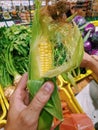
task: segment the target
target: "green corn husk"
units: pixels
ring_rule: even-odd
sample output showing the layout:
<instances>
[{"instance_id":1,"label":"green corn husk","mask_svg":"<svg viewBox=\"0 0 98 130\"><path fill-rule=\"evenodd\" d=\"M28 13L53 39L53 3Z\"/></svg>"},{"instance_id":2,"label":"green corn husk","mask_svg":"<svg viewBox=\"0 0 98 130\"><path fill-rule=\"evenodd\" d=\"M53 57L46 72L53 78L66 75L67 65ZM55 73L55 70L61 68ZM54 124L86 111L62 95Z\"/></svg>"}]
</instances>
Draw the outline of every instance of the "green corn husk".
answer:
<instances>
[{"instance_id":1,"label":"green corn husk","mask_svg":"<svg viewBox=\"0 0 98 130\"><path fill-rule=\"evenodd\" d=\"M54 117L59 118L57 119L62 120L62 113L60 101L58 94L57 86L56 85L56 81L55 77L51 79L44 78L40 77L39 69L39 65L41 65L37 63L36 58L38 56L37 51L39 41L40 43L41 32L41 28L39 20L39 3L40 5L39 1L36 1L37 11L36 9L35 17L33 22L32 33L33 37L32 35L32 40L30 46L30 56L29 61L30 59L29 68L29 75L28 88L30 92L31 98L33 98L34 97L36 93L42 85L42 84L48 80L52 80L54 83L54 87L55 85L54 91L50 99L42 111L39 118L38 129L39 130L50 130L52 124L53 118Z\"/></svg>"},{"instance_id":2,"label":"green corn husk","mask_svg":"<svg viewBox=\"0 0 98 130\"><path fill-rule=\"evenodd\" d=\"M39 89L42 85L42 84L48 80L50 80L54 82L55 88L53 93L50 99L46 105L45 106L41 113L40 118L39 116L38 130L50 130L51 124L52 126L53 117L55 117L59 119L60 120L62 120L62 114L60 100L58 96L58 92L56 84L55 78L51 78L53 79L49 79L35 80L29 80L28 82L28 86L31 96L31 98L34 97L34 96Z\"/></svg>"},{"instance_id":3,"label":"green corn husk","mask_svg":"<svg viewBox=\"0 0 98 130\"><path fill-rule=\"evenodd\" d=\"M31 97L31 99L33 98L39 89L42 85L44 83L47 81L53 81L55 87L52 95L48 102L43 109L40 115L38 125L38 130L50 130L52 124L53 118L54 117L62 121L62 114L61 105L60 101L57 87L56 82L56 76L60 75L59 74L68 72L74 69L79 66L83 56L83 40L80 32L78 28L75 24L69 23L62 23L55 21L46 13L41 8L39 0L35 0L36 9L32 27L32 37L30 46L29 65L29 72L28 89L30 93ZM47 41L47 42L52 45L52 53L53 57L52 58L53 62L50 70L47 71L44 75L40 75L40 61L38 60L39 54L38 48L39 44L43 38L48 40ZM61 59L64 61L56 60L61 63L58 63L54 64L55 60L55 48L54 50L56 43L63 43L60 45L63 45L64 52L58 59L61 57ZM64 59L62 59L64 53L66 53Z\"/></svg>"}]
</instances>

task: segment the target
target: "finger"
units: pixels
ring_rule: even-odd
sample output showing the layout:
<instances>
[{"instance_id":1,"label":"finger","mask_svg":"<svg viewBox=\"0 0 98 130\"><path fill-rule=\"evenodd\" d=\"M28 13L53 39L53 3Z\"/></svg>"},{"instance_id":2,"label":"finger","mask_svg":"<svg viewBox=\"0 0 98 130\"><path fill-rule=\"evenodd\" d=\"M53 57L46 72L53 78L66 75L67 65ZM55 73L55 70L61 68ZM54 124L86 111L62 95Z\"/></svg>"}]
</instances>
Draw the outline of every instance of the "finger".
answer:
<instances>
[{"instance_id":1,"label":"finger","mask_svg":"<svg viewBox=\"0 0 98 130\"><path fill-rule=\"evenodd\" d=\"M10 104L14 102L13 101L19 100L17 101L20 102L20 101L23 102L25 101L27 93L26 91L26 87L28 76L28 75L29 74L25 73L20 80L16 88L16 89L10 98Z\"/></svg>"},{"instance_id":2,"label":"finger","mask_svg":"<svg viewBox=\"0 0 98 130\"><path fill-rule=\"evenodd\" d=\"M28 114L26 115L31 115L31 120L33 115L33 118L38 119L39 117L39 115L41 111L49 99L54 89L54 87L53 83L49 81L50 82L46 82L40 89L32 101L28 107L28 111L27 112Z\"/></svg>"},{"instance_id":3,"label":"finger","mask_svg":"<svg viewBox=\"0 0 98 130\"><path fill-rule=\"evenodd\" d=\"M30 102L29 97L29 93L26 89L26 95L24 99L24 103L25 105L29 105Z\"/></svg>"},{"instance_id":4,"label":"finger","mask_svg":"<svg viewBox=\"0 0 98 130\"><path fill-rule=\"evenodd\" d=\"M27 82L28 78L28 74L26 72L22 77L17 86L17 89L22 90L24 90L26 87Z\"/></svg>"}]
</instances>

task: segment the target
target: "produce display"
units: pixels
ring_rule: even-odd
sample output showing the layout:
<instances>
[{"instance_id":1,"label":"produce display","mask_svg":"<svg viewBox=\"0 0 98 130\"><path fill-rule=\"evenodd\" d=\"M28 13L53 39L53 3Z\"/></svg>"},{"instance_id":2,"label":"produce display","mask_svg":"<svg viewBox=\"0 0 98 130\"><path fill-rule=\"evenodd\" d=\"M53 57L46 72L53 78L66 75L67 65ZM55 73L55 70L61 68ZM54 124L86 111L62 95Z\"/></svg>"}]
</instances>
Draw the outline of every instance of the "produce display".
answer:
<instances>
[{"instance_id":1,"label":"produce display","mask_svg":"<svg viewBox=\"0 0 98 130\"><path fill-rule=\"evenodd\" d=\"M91 55L98 55L98 30L96 30L96 26L91 22L88 22L84 17L80 16L76 16L74 19L74 21L78 26L81 32L82 36L84 40L84 48L87 53Z\"/></svg>"},{"instance_id":2,"label":"produce display","mask_svg":"<svg viewBox=\"0 0 98 130\"><path fill-rule=\"evenodd\" d=\"M11 17L9 13L10 12L4 12L3 15L4 19L7 20L11 19Z\"/></svg>"},{"instance_id":3,"label":"produce display","mask_svg":"<svg viewBox=\"0 0 98 130\"><path fill-rule=\"evenodd\" d=\"M77 87L74 78L76 75L80 74L82 69L84 69L79 67L83 56L84 50L90 54L95 54L98 50L98 33L95 29L95 26L91 23L87 22L85 18L81 16L76 16L76 13L67 18L68 17L63 17L65 12L67 13L67 5L61 1L58 2L54 5L47 5L42 7L39 0L35 0L35 6L36 8L33 20L32 26L25 26L21 25L21 26L14 25L8 28L6 27L0 27L0 53L1 51L0 60L0 84L3 90L6 97L9 98L13 92L23 73L28 72L29 78L27 87L30 93L31 100L35 95L36 93L45 81L53 81L55 88L51 98L45 106L41 113L39 120L38 126L38 130L49 130L52 124L54 117L61 121L63 118L62 113L61 102L59 98L58 88L56 82L57 76L61 75L64 79L71 84L77 89Z\"/></svg>"},{"instance_id":4,"label":"produce display","mask_svg":"<svg viewBox=\"0 0 98 130\"><path fill-rule=\"evenodd\" d=\"M31 35L30 36L31 30L30 32L30 27L20 26L19 26L14 25L9 28L4 27L0 28L0 53L1 51L0 60L0 83L3 87L5 89L11 89L11 87L13 91L14 87L11 86L15 86L21 77L22 74L27 71L28 67L28 60L29 50L29 46Z\"/></svg>"}]
</instances>

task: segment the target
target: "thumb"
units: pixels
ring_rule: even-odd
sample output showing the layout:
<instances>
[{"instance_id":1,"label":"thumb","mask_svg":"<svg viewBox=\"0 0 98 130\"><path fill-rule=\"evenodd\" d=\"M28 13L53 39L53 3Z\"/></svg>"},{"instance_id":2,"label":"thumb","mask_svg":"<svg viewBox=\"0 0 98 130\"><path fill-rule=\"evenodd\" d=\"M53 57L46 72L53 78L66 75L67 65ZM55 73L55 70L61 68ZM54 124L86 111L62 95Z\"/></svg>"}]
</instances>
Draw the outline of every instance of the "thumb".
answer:
<instances>
[{"instance_id":1,"label":"thumb","mask_svg":"<svg viewBox=\"0 0 98 130\"><path fill-rule=\"evenodd\" d=\"M47 82L43 85L35 96L33 100L31 102L28 107L28 115L32 115L34 119L35 118L39 118L39 115L41 111L49 99L54 89L54 84L50 81L48 82ZM32 108L32 112L31 110Z\"/></svg>"}]
</instances>

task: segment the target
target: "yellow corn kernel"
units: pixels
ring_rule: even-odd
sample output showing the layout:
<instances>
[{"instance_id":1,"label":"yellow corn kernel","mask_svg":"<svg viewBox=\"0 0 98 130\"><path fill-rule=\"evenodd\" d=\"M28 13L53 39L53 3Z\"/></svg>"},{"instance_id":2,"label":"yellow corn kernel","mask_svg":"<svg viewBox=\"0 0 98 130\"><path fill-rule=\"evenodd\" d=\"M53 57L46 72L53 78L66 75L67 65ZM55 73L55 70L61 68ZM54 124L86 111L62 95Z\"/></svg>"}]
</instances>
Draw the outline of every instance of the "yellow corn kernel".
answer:
<instances>
[{"instance_id":1,"label":"yellow corn kernel","mask_svg":"<svg viewBox=\"0 0 98 130\"><path fill-rule=\"evenodd\" d=\"M45 42L40 43L39 46L39 51L40 59L39 57L40 63L41 70L40 68L41 73L40 71L41 76L43 76L47 71L51 69L52 65L52 47L50 43L49 45L49 43L45 41Z\"/></svg>"}]
</instances>

